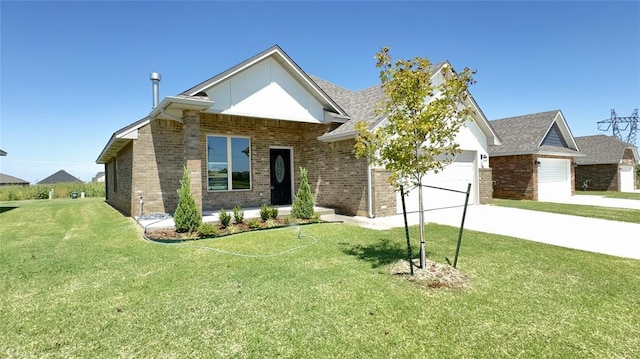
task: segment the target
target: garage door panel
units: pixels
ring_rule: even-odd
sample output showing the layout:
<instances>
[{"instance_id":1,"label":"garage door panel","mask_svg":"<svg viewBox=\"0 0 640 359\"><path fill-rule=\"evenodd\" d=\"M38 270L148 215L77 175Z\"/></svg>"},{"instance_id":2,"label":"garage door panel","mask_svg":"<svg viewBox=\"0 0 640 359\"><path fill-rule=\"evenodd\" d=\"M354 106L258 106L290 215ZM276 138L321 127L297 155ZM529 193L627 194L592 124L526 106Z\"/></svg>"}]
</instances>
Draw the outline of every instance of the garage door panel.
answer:
<instances>
[{"instance_id":1,"label":"garage door panel","mask_svg":"<svg viewBox=\"0 0 640 359\"><path fill-rule=\"evenodd\" d=\"M541 201L562 197L567 197L571 196L571 189L570 160L566 159L538 158L540 163L537 168L538 174L538 200Z\"/></svg>"},{"instance_id":2,"label":"garage door panel","mask_svg":"<svg viewBox=\"0 0 640 359\"><path fill-rule=\"evenodd\" d=\"M475 190L475 152L464 152L457 156L456 161L450 164L440 172L427 174L423 180L424 185L449 189L466 192L469 183L472 183L472 187L469 202L471 204L475 203L475 195L473 194ZM435 188L423 187L423 204L425 210L458 206L463 206L465 199L465 193L459 193ZM419 197L418 188L412 188L405 198L406 207L408 212L415 212L419 210ZM402 213L402 205L399 192L397 195L397 213Z\"/></svg>"},{"instance_id":3,"label":"garage door panel","mask_svg":"<svg viewBox=\"0 0 640 359\"><path fill-rule=\"evenodd\" d=\"M634 192L634 183L633 166L620 166L620 192Z\"/></svg>"}]
</instances>

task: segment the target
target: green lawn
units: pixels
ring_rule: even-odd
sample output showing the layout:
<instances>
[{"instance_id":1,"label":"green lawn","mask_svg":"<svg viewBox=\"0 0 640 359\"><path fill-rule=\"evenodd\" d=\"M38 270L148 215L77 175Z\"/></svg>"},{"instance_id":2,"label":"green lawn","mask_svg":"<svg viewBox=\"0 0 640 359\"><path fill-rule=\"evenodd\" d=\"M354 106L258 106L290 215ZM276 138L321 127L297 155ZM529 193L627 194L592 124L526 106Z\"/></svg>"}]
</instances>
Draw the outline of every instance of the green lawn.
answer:
<instances>
[{"instance_id":1,"label":"green lawn","mask_svg":"<svg viewBox=\"0 0 640 359\"><path fill-rule=\"evenodd\" d=\"M636 192L619 192L597 191L584 191L576 190L575 195L592 195L603 196L608 198L631 199L636 200L640 200L640 193Z\"/></svg>"},{"instance_id":2,"label":"green lawn","mask_svg":"<svg viewBox=\"0 0 640 359\"><path fill-rule=\"evenodd\" d=\"M571 215L617 221L635 223L640 223L640 210L632 209L616 208L602 207L596 206L546 202L541 202L526 200L517 200L499 199L493 198L492 205L530 210Z\"/></svg>"},{"instance_id":3,"label":"green lawn","mask_svg":"<svg viewBox=\"0 0 640 359\"><path fill-rule=\"evenodd\" d=\"M152 244L142 240L140 227L98 199L4 202L0 214L0 357L14 358L35 357L270 358L274 357L307 358L640 358L640 261L577 251L511 238L466 231L458 267L470 277L471 287L457 291L422 288L384 271L384 266L405 255L404 230L376 231L340 224L317 224L300 227L303 237L299 239L295 228L261 231L179 245ZM444 226L428 225L427 257L440 263L453 256L458 229ZM238 254L232 255L197 247L205 247ZM412 239L417 237L416 228L412 228Z\"/></svg>"}]
</instances>

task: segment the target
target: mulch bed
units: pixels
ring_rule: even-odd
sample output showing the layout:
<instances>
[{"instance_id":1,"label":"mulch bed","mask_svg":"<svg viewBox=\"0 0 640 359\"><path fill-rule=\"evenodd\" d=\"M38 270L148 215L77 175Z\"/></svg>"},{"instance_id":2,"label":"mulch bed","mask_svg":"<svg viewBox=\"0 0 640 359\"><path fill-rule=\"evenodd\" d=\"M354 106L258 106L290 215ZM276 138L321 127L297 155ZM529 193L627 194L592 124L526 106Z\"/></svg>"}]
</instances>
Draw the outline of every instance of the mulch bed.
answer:
<instances>
[{"instance_id":1,"label":"mulch bed","mask_svg":"<svg viewBox=\"0 0 640 359\"><path fill-rule=\"evenodd\" d=\"M159 228L147 229L146 234L148 238L165 242L179 242L183 241L225 236L233 234L273 228L279 228L287 226L310 224L311 223L320 223L323 221L315 220L294 220L282 218L279 218L266 221L253 222L253 226L247 221L237 224L233 223L226 227L216 224L212 224L218 228L217 236L200 236L199 233L179 233L173 228Z\"/></svg>"},{"instance_id":2,"label":"mulch bed","mask_svg":"<svg viewBox=\"0 0 640 359\"><path fill-rule=\"evenodd\" d=\"M465 288L470 286L469 277L457 269L449 265L434 262L427 259L424 268L419 268L419 260L414 260L414 275L410 276L410 269L408 260L401 260L386 267L387 272L394 275L401 276L418 285L433 288L460 289Z\"/></svg>"}]
</instances>

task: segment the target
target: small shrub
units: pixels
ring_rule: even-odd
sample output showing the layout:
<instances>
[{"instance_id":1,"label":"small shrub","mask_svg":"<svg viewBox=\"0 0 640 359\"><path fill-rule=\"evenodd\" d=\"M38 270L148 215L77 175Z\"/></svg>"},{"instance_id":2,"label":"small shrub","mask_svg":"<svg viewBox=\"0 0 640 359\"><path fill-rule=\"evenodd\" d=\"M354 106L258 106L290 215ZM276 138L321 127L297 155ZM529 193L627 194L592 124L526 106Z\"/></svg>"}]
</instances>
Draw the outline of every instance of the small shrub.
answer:
<instances>
[{"instance_id":1,"label":"small shrub","mask_svg":"<svg viewBox=\"0 0 640 359\"><path fill-rule=\"evenodd\" d=\"M219 212L219 218L221 226L225 228L228 227L231 221L231 214L227 213L225 209L223 208L221 208Z\"/></svg>"},{"instance_id":2,"label":"small shrub","mask_svg":"<svg viewBox=\"0 0 640 359\"><path fill-rule=\"evenodd\" d=\"M234 222L237 224L239 224L243 222L244 220L244 211L242 211L240 206L235 206L233 210Z\"/></svg>"},{"instance_id":3,"label":"small shrub","mask_svg":"<svg viewBox=\"0 0 640 359\"><path fill-rule=\"evenodd\" d=\"M268 228L272 228L277 226L278 225L276 221L273 219L268 219L266 222L266 227Z\"/></svg>"},{"instance_id":4,"label":"small shrub","mask_svg":"<svg viewBox=\"0 0 640 359\"><path fill-rule=\"evenodd\" d=\"M203 223L198 227L198 231L201 237L213 237L218 235L218 227L210 223Z\"/></svg>"},{"instance_id":5,"label":"small shrub","mask_svg":"<svg viewBox=\"0 0 640 359\"><path fill-rule=\"evenodd\" d=\"M202 222L202 217L190 189L190 178L188 170L185 165L183 172L183 177L181 181L181 186L178 192L178 205L174 215L174 221L177 233L189 232L189 233L197 231L198 228Z\"/></svg>"},{"instance_id":6,"label":"small shrub","mask_svg":"<svg viewBox=\"0 0 640 359\"><path fill-rule=\"evenodd\" d=\"M289 216L285 216L283 219L285 225L287 225L291 223L292 222L292 218Z\"/></svg>"},{"instance_id":7,"label":"small shrub","mask_svg":"<svg viewBox=\"0 0 640 359\"><path fill-rule=\"evenodd\" d=\"M270 218L272 219L276 219L278 216L279 211L277 207L272 207L270 210Z\"/></svg>"},{"instance_id":8,"label":"small shrub","mask_svg":"<svg viewBox=\"0 0 640 359\"><path fill-rule=\"evenodd\" d=\"M48 199L49 197L49 189L44 187L45 186L34 186L33 193L33 198L36 199Z\"/></svg>"},{"instance_id":9,"label":"small shrub","mask_svg":"<svg viewBox=\"0 0 640 359\"><path fill-rule=\"evenodd\" d=\"M320 218L320 214L316 213L314 213L312 217L309 219L311 223L317 223L321 222Z\"/></svg>"},{"instance_id":10,"label":"small shrub","mask_svg":"<svg viewBox=\"0 0 640 359\"><path fill-rule=\"evenodd\" d=\"M249 227L253 229L261 228L262 224L257 220L259 219L253 218L248 221L248 223Z\"/></svg>"},{"instance_id":11,"label":"small shrub","mask_svg":"<svg viewBox=\"0 0 640 359\"><path fill-rule=\"evenodd\" d=\"M314 214L314 203L307 177L307 170L301 166L300 171L300 185L292 206L292 217L300 219L310 219Z\"/></svg>"},{"instance_id":12,"label":"small shrub","mask_svg":"<svg viewBox=\"0 0 640 359\"><path fill-rule=\"evenodd\" d=\"M266 222L269 218L271 214L271 210L269 208L266 204L262 204L260 211L260 216L263 222Z\"/></svg>"}]
</instances>

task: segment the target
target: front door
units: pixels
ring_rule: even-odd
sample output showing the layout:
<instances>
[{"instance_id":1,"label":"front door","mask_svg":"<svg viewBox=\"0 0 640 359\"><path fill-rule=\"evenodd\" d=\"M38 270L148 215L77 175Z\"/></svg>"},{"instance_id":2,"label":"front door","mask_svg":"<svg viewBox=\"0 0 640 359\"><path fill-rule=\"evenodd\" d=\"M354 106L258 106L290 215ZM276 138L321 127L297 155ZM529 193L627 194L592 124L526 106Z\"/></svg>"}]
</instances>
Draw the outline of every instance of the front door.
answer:
<instances>
[{"instance_id":1,"label":"front door","mask_svg":"<svg viewBox=\"0 0 640 359\"><path fill-rule=\"evenodd\" d=\"M271 204L274 205L284 205L291 204L291 160L290 149L270 149L270 166Z\"/></svg>"}]
</instances>

